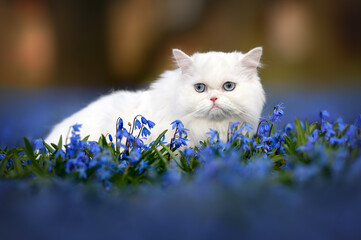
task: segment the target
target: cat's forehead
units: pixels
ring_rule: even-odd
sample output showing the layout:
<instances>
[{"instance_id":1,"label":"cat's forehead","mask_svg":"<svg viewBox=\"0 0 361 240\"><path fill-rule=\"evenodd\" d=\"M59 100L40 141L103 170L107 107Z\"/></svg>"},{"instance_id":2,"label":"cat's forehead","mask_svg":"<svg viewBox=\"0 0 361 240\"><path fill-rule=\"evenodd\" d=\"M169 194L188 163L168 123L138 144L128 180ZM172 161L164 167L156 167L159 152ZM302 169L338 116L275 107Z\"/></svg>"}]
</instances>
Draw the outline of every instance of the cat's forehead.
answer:
<instances>
[{"instance_id":1,"label":"cat's forehead","mask_svg":"<svg viewBox=\"0 0 361 240\"><path fill-rule=\"evenodd\" d=\"M242 58L243 54L239 52L228 52L230 53L223 52L219 52L211 51L213 52L201 53L197 53L193 54L191 58L192 58L194 63L196 66L213 65L220 64L225 65L234 64L238 62Z\"/></svg>"},{"instance_id":2,"label":"cat's forehead","mask_svg":"<svg viewBox=\"0 0 361 240\"><path fill-rule=\"evenodd\" d=\"M197 73L201 75L206 80L214 81L217 80L222 80L226 76L230 74L236 70L235 68L238 66L243 55L239 52L226 53L222 52L210 52L206 53L197 53L192 56L193 61L193 65Z\"/></svg>"}]
</instances>

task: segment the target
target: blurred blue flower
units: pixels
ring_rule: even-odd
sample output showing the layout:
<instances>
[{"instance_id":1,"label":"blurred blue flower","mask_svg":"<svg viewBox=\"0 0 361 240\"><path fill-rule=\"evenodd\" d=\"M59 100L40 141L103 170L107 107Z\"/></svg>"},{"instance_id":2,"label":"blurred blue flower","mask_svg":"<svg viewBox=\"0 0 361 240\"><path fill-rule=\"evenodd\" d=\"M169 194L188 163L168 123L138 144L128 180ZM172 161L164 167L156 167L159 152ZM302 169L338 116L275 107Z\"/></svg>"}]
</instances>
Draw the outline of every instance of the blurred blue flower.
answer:
<instances>
[{"instance_id":1,"label":"blurred blue flower","mask_svg":"<svg viewBox=\"0 0 361 240\"><path fill-rule=\"evenodd\" d=\"M233 132L233 131L237 125L238 125L242 122L238 121L236 122L234 122L230 124L230 131Z\"/></svg>"},{"instance_id":2,"label":"blurred blue flower","mask_svg":"<svg viewBox=\"0 0 361 240\"><path fill-rule=\"evenodd\" d=\"M37 139L35 140L34 141L34 147L36 151L39 151L43 153L47 153L47 151L46 147L45 147L42 139Z\"/></svg>"},{"instance_id":3,"label":"blurred blue flower","mask_svg":"<svg viewBox=\"0 0 361 240\"><path fill-rule=\"evenodd\" d=\"M324 110L320 112L320 117L323 121L324 120L329 117L330 117L330 115L328 111L326 110Z\"/></svg>"},{"instance_id":4,"label":"blurred blue flower","mask_svg":"<svg viewBox=\"0 0 361 240\"><path fill-rule=\"evenodd\" d=\"M96 171L96 173L98 177L100 180L104 180L108 179L113 175L111 169L110 169L106 167L99 167Z\"/></svg>"},{"instance_id":5,"label":"blurred blue flower","mask_svg":"<svg viewBox=\"0 0 361 240\"><path fill-rule=\"evenodd\" d=\"M246 131L249 132L254 128L249 124L246 122L245 125Z\"/></svg>"},{"instance_id":6,"label":"blurred blue flower","mask_svg":"<svg viewBox=\"0 0 361 240\"><path fill-rule=\"evenodd\" d=\"M293 172L294 176L294 180L298 183L301 183L309 180L317 175L320 170L320 168L315 165L311 164L309 165L296 165L294 170Z\"/></svg>"},{"instance_id":7,"label":"blurred blue flower","mask_svg":"<svg viewBox=\"0 0 361 240\"><path fill-rule=\"evenodd\" d=\"M14 159L10 158L7 163L7 168L10 169L12 165L13 161L13 160Z\"/></svg>"},{"instance_id":8,"label":"blurred blue flower","mask_svg":"<svg viewBox=\"0 0 361 240\"><path fill-rule=\"evenodd\" d=\"M76 124L78 123L74 124L73 127L72 125L73 131L78 132L80 132L80 127L81 129L82 124Z\"/></svg>"},{"instance_id":9,"label":"blurred blue flower","mask_svg":"<svg viewBox=\"0 0 361 240\"><path fill-rule=\"evenodd\" d=\"M135 144L137 147L141 147L145 144L144 143L141 139L137 137L136 139L135 137Z\"/></svg>"},{"instance_id":10,"label":"blurred blue flower","mask_svg":"<svg viewBox=\"0 0 361 240\"><path fill-rule=\"evenodd\" d=\"M155 125L155 123L150 120L147 121L147 122L150 129L152 129Z\"/></svg>"},{"instance_id":11,"label":"blurred blue flower","mask_svg":"<svg viewBox=\"0 0 361 240\"><path fill-rule=\"evenodd\" d=\"M152 133L145 127L143 127L141 135L144 137L146 137L150 135Z\"/></svg>"},{"instance_id":12,"label":"blurred blue flower","mask_svg":"<svg viewBox=\"0 0 361 240\"><path fill-rule=\"evenodd\" d=\"M343 138L331 137L329 140L330 143L333 144L340 145L345 143L345 139Z\"/></svg>"},{"instance_id":13,"label":"blurred blue flower","mask_svg":"<svg viewBox=\"0 0 361 240\"><path fill-rule=\"evenodd\" d=\"M216 130L210 129L209 129L210 131L205 134L211 135L210 136L210 142L217 142L221 139L219 139L219 134Z\"/></svg>"},{"instance_id":14,"label":"blurred blue flower","mask_svg":"<svg viewBox=\"0 0 361 240\"><path fill-rule=\"evenodd\" d=\"M178 129L177 133L178 133L180 138L184 137L182 136L186 136L189 134L186 132L190 130L182 127L178 127Z\"/></svg>"},{"instance_id":15,"label":"blurred blue flower","mask_svg":"<svg viewBox=\"0 0 361 240\"><path fill-rule=\"evenodd\" d=\"M258 135L264 136L269 133L270 129L270 125L268 121L263 120L263 122L262 120L259 124L258 131Z\"/></svg>"},{"instance_id":16,"label":"blurred blue flower","mask_svg":"<svg viewBox=\"0 0 361 240\"><path fill-rule=\"evenodd\" d=\"M338 125L338 129L339 131L343 131L347 125L348 124L345 124L342 118L338 118L336 121L336 122Z\"/></svg>"},{"instance_id":17,"label":"blurred blue flower","mask_svg":"<svg viewBox=\"0 0 361 240\"><path fill-rule=\"evenodd\" d=\"M140 148L136 147L135 147L130 151L129 155L128 155L124 158L128 160L132 163L138 162L139 161L141 157L141 153L142 153Z\"/></svg>"},{"instance_id":18,"label":"blurred blue flower","mask_svg":"<svg viewBox=\"0 0 361 240\"><path fill-rule=\"evenodd\" d=\"M273 121L271 122L273 123L279 121L280 121L280 119L283 115L284 114L283 110L285 107L284 108L283 103L280 103L278 104L274 107L273 114L269 117L269 120Z\"/></svg>"},{"instance_id":19,"label":"blurred blue flower","mask_svg":"<svg viewBox=\"0 0 361 240\"><path fill-rule=\"evenodd\" d=\"M141 160L138 166L138 172L139 174L143 173L145 169L149 167L149 162L148 160L144 161L146 160Z\"/></svg>"},{"instance_id":20,"label":"blurred blue flower","mask_svg":"<svg viewBox=\"0 0 361 240\"><path fill-rule=\"evenodd\" d=\"M75 170L77 171L76 172L79 174L79 178L81 178L86 179L87 177L87 173L85 168L79 168Z\"/></svg>"},{"instance_id":21,"label":"blurred blue flower","mask_svg":"<svg viewBox=\"0 0 361 240\"><path fill-rule=\"evenodd\" d=\"M359 129L361 129L361 114L359 114L359 115L354 121L354 125Z\"/></svg>"},{"instance_id":22,"label":"blurred blue flower","mask_svg":"<svg viewBox=\"0 0 361 240\"><path fill-rule=\"evenodd\" d=\"M108 137L110 142L114 141L113 140L113 138L111 134L109 134Z\"/></svg>"},{"instance_id":23,"label":"blurred blue flower","mask_svg":"<svg viewBox=\"0 0 361 240\"><path fill-rule=\"evenodd\" d=\"M128 161L124 160L120 162L118 166L118 170L121 172L125 171L123 170L126 169L128 165Z\"/></svg>"},{"instance_id":24,"label":"blurred blue flower","mask_svg":"<svg viewBox=\"0 0 361 240\"><path fill-rule=\"evenodd\" d=\"M183 128L184 128L184 127L183 123L179 120L176 120L171 123L172 127L172 129L175 129L176 127Z\"/></svg>"},{"instance_id":25,"label":"blurred blue flower","mask_svg":"<svg viewBox=\"0 0 361 240\"><path fill-rule=\"evenodd\" d=\"M186 148L183 152L185 157L190 158L194 156L194 150L191 148Z\"/></svg>"},{"instance_id":26,"label":"blurred blue flower","mask_svg":"<svg viewBox=\"0 0 361 240\"><path fill-rule=\"evenodd\" d=\"M123 129L123 119L121 118L119 118L118 121L117 131L119 131Z\"/></svg>"},{"instance_id":27,"label":"blurred blue flower","mask_svg":"<svg viewBox=\"0 0 361 240\"><path fill-rule=\"evenodd\" d=\"M116 137L119 141L121 141L123 137L128 138L130 134L128 132L125 128L120 129L120 128L117 130Z\"/></svg>"},{"instance_id":28,"label":"blurred blue flower","mask_svg":"<svg viewBox=\"0 0 361 240\"><path fill-rule=\"evenodd\" d=\"M286 124L284 129L287 134L289 134L293 129L293 125L291 123L287 123L289 124Z\"/></svg>"},{"instance_id":29,"label":"blurred blue flower","mask_svg":"<svg viewBox=\"0 0 361 240\"><path fill-rule=\"evenodd\" d=\"M134 128L136 129L140 129L141 128L141 124L139 120L137 118L135 121Z\"/></svg>"},{"instance_id":30,"label":"blurred blue flower","mask_svg":"<svg viewBox=\"0 0 361 240\"><path fill-rule=\"evenodd\" d=\"M141 117L141 122L145 125L148 123L146 118L142 116Z\"/></svg>"},{"instance_id":31,"label":"blurred blue flower","mask_svg":"<svg viewBox=\"0 0 361 240\"><path fill-rule=\"evenodd\" d=\"M176 138L178 139L174 139L174 144L176 149L177 149L182 146L186 146L188 144L185 142L190 140L183 138Z\"/></svg>"}]
</instances>

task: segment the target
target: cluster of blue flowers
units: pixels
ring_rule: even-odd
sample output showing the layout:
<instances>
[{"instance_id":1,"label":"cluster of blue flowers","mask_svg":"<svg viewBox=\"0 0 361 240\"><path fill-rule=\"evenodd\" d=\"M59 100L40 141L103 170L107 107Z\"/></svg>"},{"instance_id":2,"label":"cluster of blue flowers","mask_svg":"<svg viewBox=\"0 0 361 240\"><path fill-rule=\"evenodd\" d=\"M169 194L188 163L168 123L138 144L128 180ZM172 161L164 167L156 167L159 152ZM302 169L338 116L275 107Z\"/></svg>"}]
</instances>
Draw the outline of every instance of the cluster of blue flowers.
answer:
<instances>
[{"instance_id":1,"label":"cluster of blue flowers","mask_svg":"<svg viewBox=\"0 0 361 240\"><path fill-rule=\"evenodd\" d=\"M121 118L117 120L115 138L110 134L100 137L99 141L89 141L80 137L81 125L76 123L71 129L71 137L63 144L61 138L58 145L49 145L40 139L34 140L32 147L26 139L24 151L13 152L0 149L0 176L10 176L12 171L25 177L30 174L36 177L53 175L63 177L71 176L82 181L99 181L109 188L116 186L120 187L131 184L136 185L143 182L156 182L167 185L187 181L192 178L197 182L207 180L216 179L231 185L236 185L243 179L270 179L289 184L304 182L314 178L326 175L333 177L347 174L352 177L351 170L355 173L357 168L361 169L361 114L356 118L353 124L345 124L341 118L330 121L330 114L326 111L320 112L320 122L309 124L307 120L303 122L297 119L294 124L286 124L283 129L276 131L274 124L280 120L284 113L284 107L282 103L275 106L271 115L266 119L262 119L256 129L247 123L237 122L230 124L226 142L221 140L217 131L212 129L208 132L209 138L198 146L187 147L187 130L181 121L176 120L170 124L174 133L168 144L164 138L166 131L150 144L144 144L155 123L140 115L136 116L133 121L126 126ZM20 167L16 160L21 161Z\"/></svg>"}]
</instances>

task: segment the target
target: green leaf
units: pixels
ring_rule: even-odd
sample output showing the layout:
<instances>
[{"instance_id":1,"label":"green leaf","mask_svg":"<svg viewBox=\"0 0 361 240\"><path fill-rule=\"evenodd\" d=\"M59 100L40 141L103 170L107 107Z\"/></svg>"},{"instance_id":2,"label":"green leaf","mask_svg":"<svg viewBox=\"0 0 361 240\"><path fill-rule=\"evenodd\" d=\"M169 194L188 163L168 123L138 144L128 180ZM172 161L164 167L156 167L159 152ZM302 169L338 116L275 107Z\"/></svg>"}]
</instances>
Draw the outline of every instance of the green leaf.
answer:
<instances>
[{"instance_id":1,"label":"green leaf","mask_svg":"<svg viewBox=\"0 0 361 240\"><path fill-rule=\"evenodd\" d=\"M168 130L166 130L162 132L157 138L154 142L152 146L154 145L157 146L163 136L165 135Z\"/></svg>"},{"instance_id":2,"label":"green leaf","mask_svg":"<svg viewBox=\"0 0 361 240\"><path fill-rule=\"evenodd\" d=\"M294 144L293 141L289 138L290 137L284 136L285 142L286 143L282 145L284 146L287 153L291 155L297 154L295 142Z\"/></svg>"},{"instance_id":3,"label":"green leaf","mask_svg":"<svg viewBox=\"0 0 361 240\"><path fill-rule=\"evenodd\" d=\"M36 161L34 154L33 149L28 139L24 137L25 149L26 152L28 157L32 162Z\"/></svg>"},{"instance_id":4,"label":"green leaf","mask_svg":"<svg viewBox=\"0 0 361 240\"><path fill-rule=\"evenodd\" d=\"M152 151L156 149L156 147L160 141L163 136L165 135L168 130L166 130L162 132L153 143L151 146L151 150L146 151L142 157L144 159L149 157L150 154L151 156Z\"/></svg>"},{"instance_id":5,"label":"green leaf","mask_svg":"<svg viewBox=\"0 0 361 240\"><path fill-rule=\"evenodd\" d=\"M47 148L48 152L52 153L54 150L54 148L49 145L45 142L43 141L45 147Z\"/></svg>"},{"instance_id":6,"label":"green leaf","mask_svg":"<svg viewBox=\"0 0 361 240\"><path fill-rule=\"evenodd\" d=\"M90 136L89 134L87 137L86 135L86 137L81 140L83 141L88 141L88 140ZM104 136L104 138L105 138L105 137Z\"/></svg>"},{"instance_id":7,"label":"green leaf","mask_svg":"<svg viewBox=\"0 0 361 240\"><path fill-rule=\"evenodd\" d=\"M14 170L16 174L15 178L16 177L23 177L24 175L24 170L22 165L21 164L21 160L17 152L16 151L13 155L13 160Z\"/></svg>"},{"instance_id":8,"label":"green leaf","mask_svg":"<svg viewBox=\"0 0 361 240\"><path fill-rule=\"evenodd\" d=\"M59 148L57 149L61 149L63 144L62 141L62 135L60 135L60 136L57 147Z\"/></svg>"},{"instance_id":9,"label":"green leaf","mask_svg":"<svg viewBox=\"0 0 361 240\"><path fill-rule=\"evenodd\" d=\"M300 121L297 117L295 121L296 136L297 142L297 146L300 146L305 145L305 144L307 141L306 135L304 129L303 129Z\"/></svg>"},{"instance_id":10,"label":"green leaf","mask_svg":"<svg viewBox=\"0 0 361 240\"><path fill-rule=\"evenodd\" d=\"M311 134L308 121L307 120L306 118L305 120L305 132L307 135L311 135Z\"/></svg>"},{"instance_id":11,"label":"green leaf","mask_svg":"<svg viewBox=\"0 0 361 240\"><path fill-rule=\"evenodd\" d=\"M163 162L166 164L168 163L166 159L162 153L156 148L154 149L155 151L162 161Z\"/></svg>"},{"instance_id":12,"label":"green leaf","mask_svg":"<svg viewBox=\"0 0 361 240\"><path fill-rule=\"evenodd\" d=\"M12 151L9 151L4 158L0 163L0 177L4 177L4 176L6 169L6 168L8 161L12 156Z\"/></svg>"},{"instance_id":13,"label":"green leaf","mask_svg":"<svg viewBox=\"0 0 361 240\"><path fill-rule=\"evenodd\" d=\"M310 134L311 135L316 128L319 128L319 124L316 122L315 122L311 124L309 128Z\"/></svg>"},{"instance_id":14,"label":"green leaf","mask_svg":"<svg viewBox=\"0 0 361 240\"><path fill-rule=\"evenodd\" d=\"M167 146L161 142L160 143L160 144L168 153L174 160L178 166L178 167L182 167L181 166L176 159L177 158L175 154L173 154L175 153L171 151L168 146Z\"/></svg>"}]
</instances>

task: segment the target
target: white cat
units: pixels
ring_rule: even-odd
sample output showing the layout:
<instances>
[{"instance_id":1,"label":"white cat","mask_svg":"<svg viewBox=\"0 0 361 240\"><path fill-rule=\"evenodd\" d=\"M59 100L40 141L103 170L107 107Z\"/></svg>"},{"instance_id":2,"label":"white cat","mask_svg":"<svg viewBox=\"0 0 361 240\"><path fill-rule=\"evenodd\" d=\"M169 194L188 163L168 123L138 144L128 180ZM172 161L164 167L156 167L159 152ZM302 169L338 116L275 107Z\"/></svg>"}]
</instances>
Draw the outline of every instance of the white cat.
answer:
<instances>
[{"instance_id":1,"label":"white cat","mask_svg":"<svg viewBox=\"0 0 361 240\"><path fill-rule=\"evenodd\" d=\"M57 143L61 134L65 138L71 126L77 123L82 124L81 133L82 138L90 134L89 140L98 140L102 133L115 135L116 127L116 122L119 116L123 119L126 127L128 122L132 123L135 116L140 114L156 123L146 143L153 141L163 130L169 129L165 137L168 142L174 133L171 129L170 123L176 120L181 120L185 127L189 129L188 138L188 145L198 145L200 141L209 137L206 133L211 128L218 131L221 140L226 141L229 123L238 121L249 123L254 128L251 134L255 133L265 100L265 95L257 73L257 68L260 64L260 60L262 53L262 47L257 47L245 54L238 52L227 53L221 52L196 53L190 57L177 48L172 51L178 67L174 70L164 72L158 80L151 84L149 89L135 92L125 91L116 91L100 98L55 126L45 141L49 143Z\"/></svg>"}]
</instances>

